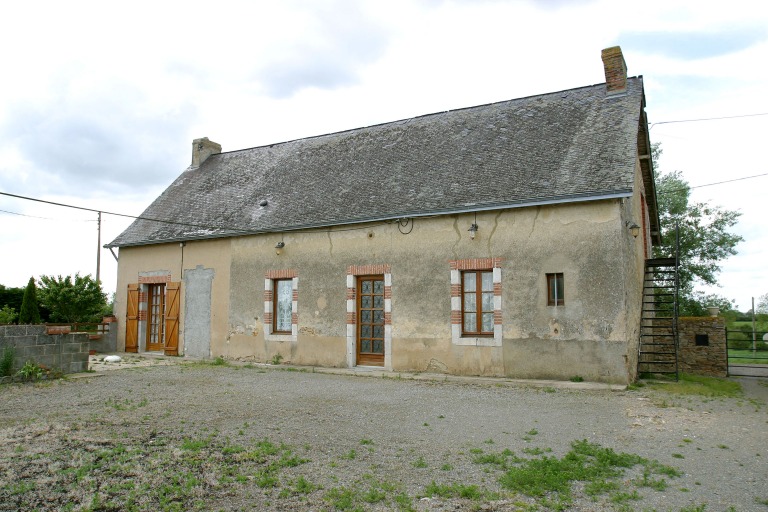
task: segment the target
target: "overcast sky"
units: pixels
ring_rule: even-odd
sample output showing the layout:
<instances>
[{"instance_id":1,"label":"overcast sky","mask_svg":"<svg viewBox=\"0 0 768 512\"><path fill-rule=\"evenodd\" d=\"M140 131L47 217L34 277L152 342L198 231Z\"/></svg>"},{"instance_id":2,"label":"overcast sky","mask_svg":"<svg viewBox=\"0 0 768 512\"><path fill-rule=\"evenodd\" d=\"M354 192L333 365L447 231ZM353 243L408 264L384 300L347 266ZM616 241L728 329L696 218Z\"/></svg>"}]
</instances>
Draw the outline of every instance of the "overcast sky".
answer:
<instances>
[{"instance_id":1,"label":"overcast sky","mask_svg":"<svg viewBox=\"0 0 768 512\"><path fill-rule=\"evenodd\" d=\"M605 82L600 50L620 44L631 76L644 75L649 122L652 142L661 142L664 154L656 166L663 171L679 170L693 187L768 173L764 155L768 122L768 114L768 6L762 2L645 1L641 5L610 0L470 1L301 1L135 2L31 1L4 4L0 47L4 48L0 98L0 191L137 216L190 164L192 138L207 136L230 151L447 110ZM95 274L97 245L96 214L0 196L0 285L19 286L40 275ZM750 307L750 297L768 293L768 234L763 226L768 213L768 176L693 189L693 199L743 212L736 230L746 240L723 266L717 293L735 300L742 311ZM115 291L116 263L108 250L101 250L101 275L106 291ZM131 222L127 219L104 215L101 244L111 241ZM752 116L712 121L669 123L665 122L730 116Z\"/></svg>"}]
</instances>

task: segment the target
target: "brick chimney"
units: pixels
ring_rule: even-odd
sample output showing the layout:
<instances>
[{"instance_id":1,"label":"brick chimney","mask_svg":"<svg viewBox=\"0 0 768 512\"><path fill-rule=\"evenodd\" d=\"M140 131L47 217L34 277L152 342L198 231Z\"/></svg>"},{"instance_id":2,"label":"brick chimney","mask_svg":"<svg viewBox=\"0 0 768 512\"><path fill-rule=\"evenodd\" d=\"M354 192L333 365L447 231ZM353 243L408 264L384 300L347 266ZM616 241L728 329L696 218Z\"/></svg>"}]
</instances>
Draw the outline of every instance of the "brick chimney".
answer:
<instances>
[{"instance_id":1,"label":"brick chimney","mask_svg":"<svg viewBox=\"0 0 768 512\"><path fill-rule=\"evenodd\" d=\"M626 91L627 83L627 68L620 46L616 46L604 49L601 53L604 69L606 81L606 86L608 95L622 93Z\"/></svg>"},{"instance_id":2,"label":"brick chimney","mask_svg":"<svg viewBox=\"0 0 768 512\"><path fill-rule=\"evenodd\" d=\"M208 157L212 155L221 153L221 145L211 141L206 137L194 139L192 145L192 160L191 167L196 168L203 164Z\"/></svg>"}]
</instances>

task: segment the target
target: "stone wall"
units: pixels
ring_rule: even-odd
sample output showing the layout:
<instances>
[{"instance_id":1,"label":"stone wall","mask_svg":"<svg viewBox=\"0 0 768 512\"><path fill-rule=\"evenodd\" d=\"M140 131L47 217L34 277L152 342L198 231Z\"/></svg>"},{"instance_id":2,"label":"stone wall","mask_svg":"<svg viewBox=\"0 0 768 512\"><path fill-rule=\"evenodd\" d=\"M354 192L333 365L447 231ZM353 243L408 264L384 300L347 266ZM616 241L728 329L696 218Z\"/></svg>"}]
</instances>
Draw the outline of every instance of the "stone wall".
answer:
<instances>
[{"instance_id":1,"label":"stone wall","mask_svg":"<svg viewBox=\"0 0 768 512\"><path fill-rule=\"evenodd\" d=\"M28 360L69 374L88 370L88 358L90 345L88 333L46 334L47 328L43 325L9 325L0 327L0 352L7 346L15 348L15 367L18 371Z\"/></svg>"},{"instance_id":2,"label":"stone wall","mask_svg":"<svg viewBox=\"0 0 768 512\"><path fill-rule=\"evenodd\" d=\"M679 355L680 371L687 373L723 377L727 376L727 354L725 324L724 319L720 317L681 317L678 322L679 332Z\"/></svg>"}]
</instances>

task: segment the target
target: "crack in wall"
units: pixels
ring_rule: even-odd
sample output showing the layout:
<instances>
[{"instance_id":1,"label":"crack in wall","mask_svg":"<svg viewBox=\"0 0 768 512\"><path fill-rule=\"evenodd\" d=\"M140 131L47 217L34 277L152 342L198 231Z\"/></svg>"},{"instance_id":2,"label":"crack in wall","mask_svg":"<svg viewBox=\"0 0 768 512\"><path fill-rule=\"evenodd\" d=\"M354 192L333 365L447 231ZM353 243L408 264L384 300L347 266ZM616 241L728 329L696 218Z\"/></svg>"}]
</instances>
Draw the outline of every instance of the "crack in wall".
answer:
<instances>
[{"instance_id":1,"label":"crack in wall","mask_svg":"<svg viewBox=\"0 0 768 512\"><path fill-rule=\"evenodd\" d=\"M332 258L333 254L333 245L331 236L331 232L330 230L326 232L328 237L329 243L329 254Z\"/></svg>"},{"instance_id":2,"label":"crack in wall","mask_svg":"<svg viewBox=\"0 0 768 512\"><path fill-rule=\"evenodd\" d=\"M492 254L491 249L491 242L495 232L497 230L500 216L503 212L500 210L495 214L494 219L494 223L490 234L488 238L487 244L488 250L488 254Z\"/></svg>"},{"instance_id":3,"label":"crack in wall","mask_svg":"<svg viewBox=\"0 0 768 512\"><path fill-rule=\"evenodd\" d=\"M539 215L541 211L541 206L537 206L536 208L536 212L533 220L531 230L529 233L528 238L530 239L532 236L535 230L535 226Z\"/></svg>"},{"instance_id":4,"label":"crack in wall","mask_svg":"<svg viewBox=\"0 0 768 512\"><path fill-rule=\"evenodd\" d=\"M458 254L456 249L461 240L461 233L458 227L458 216L455 216L454 219L453 227L457 235L456 241L451 248L454 259L459 259Z\"/></svg>"}]
</instances>

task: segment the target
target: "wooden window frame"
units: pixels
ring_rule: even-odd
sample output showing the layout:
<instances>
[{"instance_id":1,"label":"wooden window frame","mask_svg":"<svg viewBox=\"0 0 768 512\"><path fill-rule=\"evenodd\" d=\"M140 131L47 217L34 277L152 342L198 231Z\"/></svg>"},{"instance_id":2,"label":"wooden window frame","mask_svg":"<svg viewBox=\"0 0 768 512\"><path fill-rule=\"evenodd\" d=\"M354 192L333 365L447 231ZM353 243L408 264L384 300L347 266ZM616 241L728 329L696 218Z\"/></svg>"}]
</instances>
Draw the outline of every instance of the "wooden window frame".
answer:
<instances>
[{"instance_id":1,"label":"wooden window frame","mask_svg":"<svg viewBox=\"0 0 768 512\"><path fill-rule=\"evenodd\" d=\"M546 273L547 287L547 305L556 307L559 306L564 306L564 275L561 271L560 273ZM558 287L558 280L560 284Z\"/></svg>"},{"instance_id":2,"label":"wooden window frame","mask_svg":"<svg viewBox=\"0 0 768 512\"><path fill-rule=\"evenodd\" d=\"M482 322L483 314L489 313L493 315L495 310L492 302L490 311L484 311L482 301L483 290L482 289L482 277L484 273L490 275L493 283L493 270L465 270L460 272L461 280L461 335L468 337L494 337L494 326L493 322L490 331L482 331ZM465 298L467 293L464 289L466 274L475 274L475 291L470 293L474 293L476 306L476 331L466 331L464 319L465 311ZM484 290L493 294L493 286L490 290Z\"/></svg>"},{"instance_id":3,"label":"wooden window frame","mask_svg":"<svg viewBox=\"0 0 768 512\"><path fill-rule=\"evenodd\" d=\"M273 300L272 313L272 334L279 335L288 335L292 334L292 323L293 309L292 305L293 301L293 278L278 278L272 280ZM290 304L290 309L291 315L289 318L289 330L278 330L278 304L279 298L278 287L280 282L287 282L291 289Z\"/></svg>"},{"instance_id":4,"label":"wooden window frame","mask_svg":"<svg viewBox=\"0 0 768 512\"><path fill-rule=\"evenodd\" d=\"M145 328L146 332L145 349L149 351L149 345L165 347L165 328L166 306L166 283L153 283L147 285L147 307L146 324ZM154 343L152 342L153 326L156 330L156 339ZM154 314L153 307L156 306L158 313Z\"/></svg>"}]
</instances>

